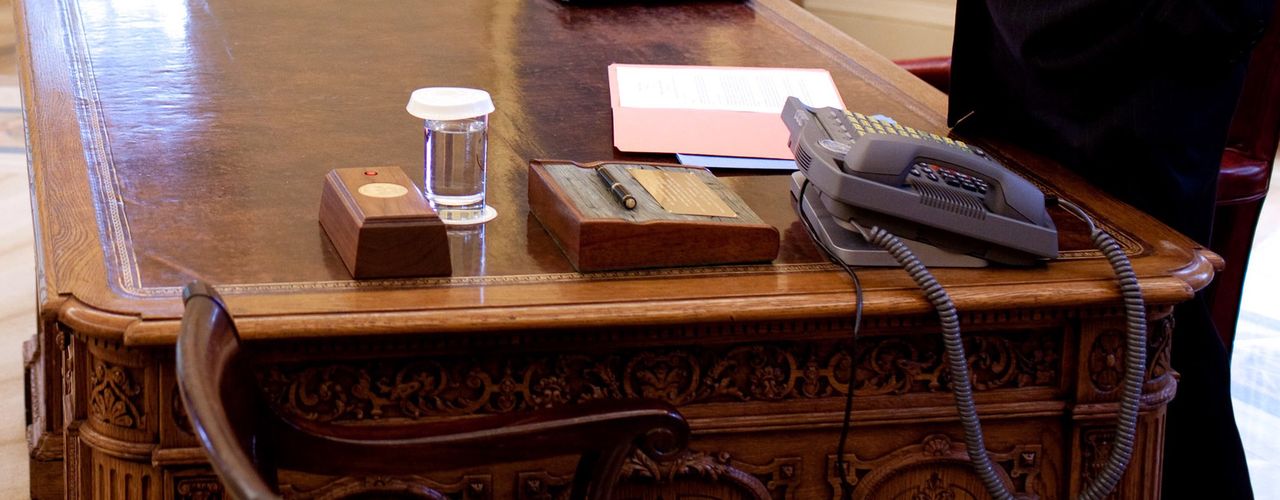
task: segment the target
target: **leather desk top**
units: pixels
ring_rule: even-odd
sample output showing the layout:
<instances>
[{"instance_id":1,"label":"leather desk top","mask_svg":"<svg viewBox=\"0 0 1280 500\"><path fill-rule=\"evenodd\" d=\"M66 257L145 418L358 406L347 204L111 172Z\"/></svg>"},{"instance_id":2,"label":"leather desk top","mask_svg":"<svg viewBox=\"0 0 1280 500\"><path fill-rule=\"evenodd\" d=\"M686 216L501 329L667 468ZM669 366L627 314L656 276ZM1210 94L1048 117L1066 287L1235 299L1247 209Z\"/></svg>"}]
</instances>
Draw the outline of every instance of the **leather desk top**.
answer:
<instances>
[{"instance_id":1,"label":"leather desk top","mask_svg":"<svg viewBox=\"0 0 1280 500\"><path fill-rule=\"evenodd\" d=\"M892 116L905 125L944 133L945 96L788 2L776 0L598 7L566 6L550 0L441 2L231 1L203 3L90 0L27 0L17 3L22 85L27 113L36 215L42 315L130 344L171 344L181 312L180 287L195 277L216 284L225 292L246 338L493 330L765 320L848 315L852 310L850 280L821 258L795 218L784 175L722 175L753 209L782 232L781 254L772 264L580 275L576 273L527 209L527 161L538 157L586 161L621 159L672 161L665 155L628 155L613 150L606 67L611 63L816 67L829 69L850 108ZM398 165L421 180L422 124L403 110L411 90L428 86L466 86L490 90L498 110L491 116L488 193L500 216L467 242L455 241L455 276L443 279L353 282L316 221L323 174L341 166ZM1119 232L1152 304L1174 304L1208 283L1220 259L1142 215L1101 195L1070 173L1007 145L985 144L1052 192L1081 201ZM1108 266L1082 243L1081 224L1055 211L1065 238L1063 259L1035 269L938 270L962 311L1106 305L1118 300ZM868 315L923 314L930 310L901 270L864 270Z\"/></svg>"}]
</instances>

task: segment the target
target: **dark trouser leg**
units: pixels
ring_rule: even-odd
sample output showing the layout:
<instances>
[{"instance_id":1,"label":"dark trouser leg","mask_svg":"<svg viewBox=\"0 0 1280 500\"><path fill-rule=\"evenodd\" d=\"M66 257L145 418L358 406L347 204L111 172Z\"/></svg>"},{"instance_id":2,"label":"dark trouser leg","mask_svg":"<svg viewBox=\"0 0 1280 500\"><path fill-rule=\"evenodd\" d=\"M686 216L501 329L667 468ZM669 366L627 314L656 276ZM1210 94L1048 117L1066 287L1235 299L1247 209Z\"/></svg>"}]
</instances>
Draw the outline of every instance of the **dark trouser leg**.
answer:
<instances>
[{"instance_id":1,"label":"dark trouser leg","mask_svg":"<svg viewBox=\"0 0 1280 500\"><path fill-rule=\"evenodd\" d=\"M1206 302L1200 294L1195 299L1176 308L1171 360L1173 368L1180 373L1177 394L1169 406L1164 459L1163 492L1166 499L1194 498L1253 499L1247 467L1230 397L1230 366L1226 351L1210 319Z\"/></svg>"}]
</instances>

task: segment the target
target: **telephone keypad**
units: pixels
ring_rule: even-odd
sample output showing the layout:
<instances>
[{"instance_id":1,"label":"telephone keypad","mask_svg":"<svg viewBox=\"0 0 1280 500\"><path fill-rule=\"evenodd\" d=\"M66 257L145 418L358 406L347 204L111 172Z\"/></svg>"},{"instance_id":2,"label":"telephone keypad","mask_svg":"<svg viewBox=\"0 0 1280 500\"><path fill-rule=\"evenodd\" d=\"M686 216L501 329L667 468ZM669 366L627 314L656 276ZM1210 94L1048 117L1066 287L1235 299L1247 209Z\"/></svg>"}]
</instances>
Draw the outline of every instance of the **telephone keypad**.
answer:
<instances>
[{"instance_id":1,"label":"telephone keypad","mask_svg":"<svg viewBox=\"0 0 1280 500\"><path fill-rule=\"evenodd\" d=\"M924 177L934 182L941 182L951 186L960 188L980 194L986 194L989 186L985 180L940 165L924 162L917 162L910 168L909 173L916 177Z\"/></svg>"},{"instance_id":2,"label":"telephone keypad","mask_svg":"<svg viewBox=\"0 0 1280 500\"><path fill-rule=\"evenodd\" d=\"M901 136L940 143L972 153L979 152L964 142L908 127L889 121L869 117L860 113L845 111L844 116L848 121L853 130L852 134L841 122L840 129L851 139L870 133L875 133Z\"/></svg>"},{"instance_id":3,"label":"telephone keypad","mask_svg":"<svg viewBox=\"0 0 1280 500\"><path fill-rule=\"evenodd\" d=\"M838 123L840 131L850 140L855 140L859 137L868 134L879 134L894 135L935 142L985 157L985 152L962 141L900 125L895 122L874 118L856 112L831 110L831 118ZM987 193L990 185L984 180L941 165L925 162L916 162L908 171L911 176L926 178L932 182L945 184L983 195Z\"/></svg>"}]
</instances>

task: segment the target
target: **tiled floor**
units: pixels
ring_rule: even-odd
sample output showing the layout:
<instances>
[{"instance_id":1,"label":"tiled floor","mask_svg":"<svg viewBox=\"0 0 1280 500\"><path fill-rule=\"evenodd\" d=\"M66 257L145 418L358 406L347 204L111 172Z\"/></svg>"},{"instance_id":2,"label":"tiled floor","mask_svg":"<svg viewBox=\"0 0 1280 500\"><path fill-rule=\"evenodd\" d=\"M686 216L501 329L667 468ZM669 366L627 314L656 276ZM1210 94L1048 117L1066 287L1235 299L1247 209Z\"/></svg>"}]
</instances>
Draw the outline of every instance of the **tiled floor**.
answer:
<instances>
[{"instance_id":1,"label":"tiled floor","mask_svg":"<svg viewBox=\"0 0 1280 500\"><path fill-rule=\"evenodd\" d=\"M35 294L33 240L26 155L23 149L21 103L16 91L16 82L11 75L0 75L0 215L0 284L0 357L0 499L25 498L28 494L28 471L23 409L22 342L35 333Z\"/></svg>"},{"instance_id":2,"label":"tiled floor","mask_svg":"<svg viewBox=\"0 0 1280 500\"><path fill-rule=\"evenodd\" d=\"M1280 311L1277 307L1280 295L1280 176L1273 176L1270 191L1271 195L1264 207L1256 235L1245 284L1241 315L1234 347L1232 370L1232 391L1237 419L1245 446L1255 493L1259 499L1280 498L1280 436L1275 431L1280 428Z\"/></svg>"},{"instance_id":3,"label":"tiled floor","mask_svg":"<svg viewBox=\"0 0 1280 500\"><path fill-rule=\"evenodd\" d=\"M10 0L0 0L0 215L0 294L0 499L27 498L29 487L22 372L22 342L35 333L35 307L33 236L21 106L16 74L16 46Z\"/></svg>"}]
</instances>

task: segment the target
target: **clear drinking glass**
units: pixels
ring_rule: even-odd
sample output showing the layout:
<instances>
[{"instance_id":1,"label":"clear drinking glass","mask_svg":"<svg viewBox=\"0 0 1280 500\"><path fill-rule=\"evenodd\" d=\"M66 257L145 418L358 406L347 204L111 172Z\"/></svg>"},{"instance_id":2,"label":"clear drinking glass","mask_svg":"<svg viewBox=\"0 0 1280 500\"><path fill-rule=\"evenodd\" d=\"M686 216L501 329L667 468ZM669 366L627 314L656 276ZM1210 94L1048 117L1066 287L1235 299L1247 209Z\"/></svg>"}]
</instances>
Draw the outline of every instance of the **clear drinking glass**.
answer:
<instances>
[{"instance_id":1,"label":"clear drinking glass","mask_svg":"<svg viewBox=\"0 0 1280 500\"><path fill-rule=\"evenodd\" d=\"M412 114L424 120L424 193L446 224L476 224L486 222L496 216L496 211L486 204L487 146L488 116L494 109L490 95L483 90L447 87L435 87L415 90L406 109Z\"/></svg>"},{"instance_id":2,"label":"clear drinking glass","mask_svg":"<svg viewBox=\"0 0 1280 500\"><path fill-rule=\"evenodd\" d=\"M482 224L475 224L471 225L459 225L451 226L446 230L450 246L452 276L484 276L486 265L485 259L486 245L486 226Z\"/></svg>"}]
</instances>

